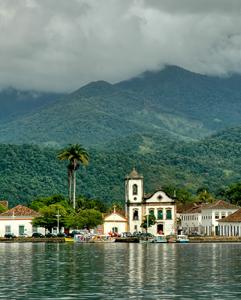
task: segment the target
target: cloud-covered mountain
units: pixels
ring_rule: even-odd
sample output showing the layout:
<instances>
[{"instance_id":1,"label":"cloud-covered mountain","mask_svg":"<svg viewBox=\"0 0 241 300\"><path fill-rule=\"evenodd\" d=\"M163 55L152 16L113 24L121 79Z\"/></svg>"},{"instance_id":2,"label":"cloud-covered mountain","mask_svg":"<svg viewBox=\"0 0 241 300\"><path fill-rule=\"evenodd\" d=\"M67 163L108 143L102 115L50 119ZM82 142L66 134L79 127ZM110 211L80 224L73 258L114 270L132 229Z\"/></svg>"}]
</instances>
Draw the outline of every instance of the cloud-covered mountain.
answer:
<instances>
[{"instance_id":1,"label":"cloud-covered mountain","mask_svg":"<svg viewBox=\"0 0 241 300\"><path fill-rule=\"evenodd\" d=\"M138 133L157 134L161 135L167 134L173 138L188 139L196 139L223 129L240 125L241 115L241 79L239 75L223 78L201 75L176 67L167 67L166 69L156 72L146 72L135 78L115 84L111 84L103 81L93 82L64 97L45 106L6 122L0 127L0 142L15 143L30 143L60 145L68 143L79 142L87 146L92 145L96 146L115 139Z\"/></svg>"},{"instance_id":2,"label":"cloud-covered mountain","mask_svg":"<svg viewBox=\"0 0 241 300\"><path fill-rule=\"evenodd\" d=\"M66 92L77 88L89 82L101 79L113 83L128 78L148 70L156 70L167 65L176 65L199 73L220 75L232 73L240 73L241 67L240 35L241 21L241 2L237 0L204 0L200 1L188 0L123 0L119 1L107 0L58 0L44 1L34 0L18 1L0 0L1 29L0 42L0 87L13 86L19 89L28 89Z\"/></svg>"}]
</instances>

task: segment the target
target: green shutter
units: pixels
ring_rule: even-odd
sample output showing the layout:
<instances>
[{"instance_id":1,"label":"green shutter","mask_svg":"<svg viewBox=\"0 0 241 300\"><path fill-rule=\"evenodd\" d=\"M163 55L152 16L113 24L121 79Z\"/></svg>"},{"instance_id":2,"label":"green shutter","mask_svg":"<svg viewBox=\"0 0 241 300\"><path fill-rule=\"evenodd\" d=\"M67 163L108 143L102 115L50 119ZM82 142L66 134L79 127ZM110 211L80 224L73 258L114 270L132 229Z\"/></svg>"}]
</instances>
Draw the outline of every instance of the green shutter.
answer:
<instances>
[{"instance_id":1,"label":"green shutter","mask_svg":"<svg viewBox=\"0 0 241 300\"><path fill-rule=\"evenodd\" d=\"M167 220L171 220L172 218L172 211L170 209L166 211L166 218Z\"/></svg>"},{"instance_id":2,"label":"green shutter","mask_svg":"<svg viewBox=\"0 0 241 300\"><path fill-rule=\"evenodd\" d=\"M163 211L162 210L158 210L158 219L161 219L162 221L163 217Z\"/></svg>"}]
</instances>

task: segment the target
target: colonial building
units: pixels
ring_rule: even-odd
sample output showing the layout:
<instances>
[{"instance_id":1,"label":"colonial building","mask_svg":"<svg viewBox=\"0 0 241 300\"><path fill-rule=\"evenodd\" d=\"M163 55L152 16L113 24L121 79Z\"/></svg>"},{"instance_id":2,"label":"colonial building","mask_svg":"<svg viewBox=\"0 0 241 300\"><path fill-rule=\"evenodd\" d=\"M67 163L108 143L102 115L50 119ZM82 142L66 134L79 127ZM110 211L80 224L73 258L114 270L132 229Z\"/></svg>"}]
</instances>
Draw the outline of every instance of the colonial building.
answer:
<instances>
[{"instance_id":1,"label":"colonial building","mask_svg":"<svg viewBox=\"0 0 241 300\"><path fill-rule=\"evenodd\" d=\"M181 213L178 212L181 223L180 230L185 234L195 234L193 233L201 234L202 222L202 208L203 204L197 204L195 203L190 206L190 205L185 209L180 212Z\"/></svg>"},{"instance_id":2,"label":"colonial building","mask_svg":"<svg viewBox=\"0 0 241 300\"><path fill-rule=\"evenodd\" d=\"M194 204L193 207L188 209L180 214L181 223L181 227L184 233L189 234L197 233L202 234L209 235L207 236L214 235L218 235L219 231L218 220L224 218L233 213L240 208L223 200L218 200L213 203L209 204Z\"/></svg>"},{"instance_id":3,"label":"colonial building","mask_svg":"<svg viewBox=\"0 0 241 300\"><path fill-rule=\"evenodd\" d=\"M219 228L219 235L224 236L241 236L241 209L240 209L235 212L222 219L218 220Z\"/></svg>"},{"instance_id":4,"label":"colonial building","mask_svg":"<svg viewBox=\"0 0 241 300\"><path fill-rule=\"evenodd\" d=\"M17 236L20 236L25 234L30 236L32 233L37 231L43 234L45 233L45 232L44 228L34 228L31 223L34 217L39 216L37 212L27 207L20 205L17 206L5 212L0 214L0 236L11 233Z\"/></svg>"},{"instance_id":5,"label":"colonial building","mask_svg":"<svg viewBox=\"0 0 241 300\"><path fill-rule=\"evenodd\" d=\"M111 233L116 233L121 234L119 233L127 232L127 219L121 214L115 211L115 207L114 210L110 215L105 216L103 226L103 234L107 235Z\"/></svg>"},{"instance_id":6,"label":"colonial building","mask_svg":"<svg viewBox=\"0 0 241 300\"><path fill-rule=\"evenodd\" d=\"M167 196L164 192L160 190L153 193L154 194L146 195L144 193L144 187L143 176L139 174L135 169L125 178L125 209L126 217L128 221L128 231L132 233L137 232L141 232L144 230L141 226L146 215L154 215L156 219L156 224L148 228L148 232L149 232L155 235L162 234L167 235L176 233L176 206L175 201Z\"/></svg>"}]
</instances>

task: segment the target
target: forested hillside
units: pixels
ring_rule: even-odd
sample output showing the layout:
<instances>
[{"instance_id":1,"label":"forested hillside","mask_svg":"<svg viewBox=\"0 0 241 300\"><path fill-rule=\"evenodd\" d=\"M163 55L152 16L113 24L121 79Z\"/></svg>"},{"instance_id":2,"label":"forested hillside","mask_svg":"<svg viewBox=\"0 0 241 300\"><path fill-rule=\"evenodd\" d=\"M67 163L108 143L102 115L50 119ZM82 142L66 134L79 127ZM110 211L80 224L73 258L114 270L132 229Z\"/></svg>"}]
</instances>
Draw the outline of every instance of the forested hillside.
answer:
<instances>
[{"instance_id":1,"label":"forested hillside","mask_svg":"<svg viewBox=\"0 0 241 300\"><path fill-rule=\"evenodd\" d=\"M36 111L42 108L52 104L63 96L63 94L46 92L28 91L22 91L11 88L0 90L0 124L4 124L6 122L11 120L15 120L20 117Z\"/></svg>"},{"instance_id":2,"label":"forested hillside","mask_svg":"<svg viewBox=\"0 0 241 300\"><path fill-rule=\"evenodd\" d=\"M226 78L213 77L197 74L175 67L168 67L160 72L147 72L138 77L116 84L112 84L102 81L93 82L66 96L59 100L16 118L5 120L0 129L0 143L29 143L60 146L69 143L74 143L79 140L88 146L96 147L115 138L124 138L134 134L161 135L166 134L175 139L196 140L225 128L239 126L241 118L241 77L236 75Z\"/></svg>"},{"instance_id":3,"label":"forested hillside","mask_svg":"<svg viewBox=\"0 0 241 300\"><path fill-rule=\"evenodd\" d=\"M161 187L172 186L176 188L185 188L190 191L194 192L199 188L205 188L217 194L231 183L241 181L240 167L241 163L241 126L221 133L198 142L174 141L167 136L145 135L135 134L127 139L117 140L99 150L90 148L90 165L85 168L80 168L78 175L77 193L107 201L124 201L124 177L135 166L139 172L143 174L145 179L145 192L151 192ZM8 199L12 205L16 203L27 203L34 198L59 193L67 195L67 173L66 164L56 159L57 149L26 145L0 145L0 198Z\"/></svg>"}]
</instances>

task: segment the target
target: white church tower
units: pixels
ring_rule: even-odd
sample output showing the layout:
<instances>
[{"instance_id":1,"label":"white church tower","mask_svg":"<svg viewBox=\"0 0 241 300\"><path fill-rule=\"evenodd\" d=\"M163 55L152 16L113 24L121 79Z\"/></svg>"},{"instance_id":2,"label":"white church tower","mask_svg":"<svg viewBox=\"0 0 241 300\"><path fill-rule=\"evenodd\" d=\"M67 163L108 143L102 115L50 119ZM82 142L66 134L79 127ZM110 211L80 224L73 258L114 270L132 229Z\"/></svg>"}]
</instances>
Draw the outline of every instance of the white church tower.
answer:
<instances>
[{"instance_id":1,"label":"white church tower","mask_svg":"<svg viewBox=\"0 0 241 300\"><path fill-rule=\"evenodd\" d=\"M125 178L125 216L128 222L128 231L132 233L137 232L143 232L145 231L141 226L146 215L153 215L156 221L154 225L153 225L148 228L148 232L154 235L166 235L175 234L177 231L177 226L176 207L175 200L170 198L164 192L160 190L156 190L154 193L145 195L144 192L143 180L143 176L139 174L134 168L131 173Z\"/></svg>"},{"instance_id":2,"label":"white church tower","mask_svg":"<svg viewBox=\"0 0 241 300\"><path fill-rule=\"evenodd\" d=\"M134 168L130 174L125 178L125 207L126 217L128 220L128 231L132 232L141 231L142 231L141 225L143 220L143 206L142 208L144 193L143 180L143 176L138 174L138 173Z\"/></svg>"}]
</instances>

